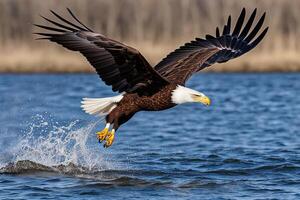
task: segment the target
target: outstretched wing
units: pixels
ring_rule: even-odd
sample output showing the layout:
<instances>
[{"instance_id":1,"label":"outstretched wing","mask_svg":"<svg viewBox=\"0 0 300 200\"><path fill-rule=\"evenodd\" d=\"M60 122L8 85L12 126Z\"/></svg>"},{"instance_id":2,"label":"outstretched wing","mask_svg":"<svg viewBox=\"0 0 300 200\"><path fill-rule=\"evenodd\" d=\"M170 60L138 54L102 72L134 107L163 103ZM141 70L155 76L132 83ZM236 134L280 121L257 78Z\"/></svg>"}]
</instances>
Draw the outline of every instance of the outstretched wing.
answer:
<instances>
[{"instance_id":1,"label":"outstretched wing","mask_svg":"<svg viewBox=\"0 0 300 200\"><path fill-rule=\"evenodd\" d=\"M216 36L207 35L205 39L196 38L195 40L188 43L171 53L154 67L158 72L169 81L184 85L187 79L195 73L215 63L222 63L240 56L250 51L259 44L266 34L268 30L268 27L264 29L260 35L256 37L262 26L265 18L265 12L258 21L254 28L250 31L256 16L257 9L254 10L244 27L243 26L246 14L245 8L244 7L232 32L231 31L231 16L229 16L227 23L224 27L222 34L220 34L220 29L216 28Z\"/></svg>"},{"instance_id":2,"label":"outstretched wing","mask_svg":"<svg viewBox=\"0 0 300 200\"><path fill-rule=\"evenodd\" d=\"M44 17L42 17L56 27L52 27L34 24L38 27L52 32L35 33L43 37L41 39L47 39L61 45L70 50L77 51L84 55L89 62L96 70L101 79L108 85L112 86L112 90L122 92L124 91L130 93L136 92L142 95L148 95L155 92L168 83L168 81L155 71L143 56L135 49L96 33L79 21L71 11L67 9L69 13L77 23L70 22L53 11L51 11L53 15L57 17L61 22L57 22Z\"/></svg>"}]
</instances>

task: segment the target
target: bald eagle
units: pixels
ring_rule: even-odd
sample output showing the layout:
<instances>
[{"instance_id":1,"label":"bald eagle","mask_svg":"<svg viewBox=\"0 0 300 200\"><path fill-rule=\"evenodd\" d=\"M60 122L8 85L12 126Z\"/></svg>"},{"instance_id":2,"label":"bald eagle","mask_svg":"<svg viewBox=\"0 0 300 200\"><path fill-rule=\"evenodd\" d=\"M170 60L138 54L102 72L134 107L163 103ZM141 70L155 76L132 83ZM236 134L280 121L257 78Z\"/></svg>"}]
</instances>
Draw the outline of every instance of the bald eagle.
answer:
<instances>
[{"instance_id":1,"label":"bald eagle","mask_svg":"<svg viewBox=\"0 0 300 200\"><path fill-rule=\"evenodd\" d=\"M215 36L210 35L206 35L205 39L197 38L190 42L185 44L169 54L160 62L156 66L152 67L138 50L133 48L95 32L82 23L68 8L67 11L73 19L73 22L66 19L51 10L51 13L56 17L58 22L42 16L45 20L54 25L53 27L35 24L37 27L51 32L42 32L34 33L42 37L36 39L46 39L57 43L70 50L79 51L88 61L93 66L100 77L104 81L106 85L112 86L112 91L121 93L117 96L102 98L83 98L82 105L83 110L88 113L94 115L105 116L106 124L104 129L97 133L97 137L100 142L104 142L104 147L110 147L114 141L115 133L120 126L126 122L136 113L140 111L158 111L168 109L177 105L190 102L198 102L206 105L210 105L210 99L201 92L185 87L186 81L195 73L213 64L227 62L228 60L236 58L250 51L260 43L268 31L268 26L258 35L262 27L265 17L265 12L255 24L254 28L251 28L256 17L257 9L254 10L245 24L246 11L244 7L233 29L231 27L231 16L229 16L227 22L222 31L217 27Z\"/></svg>"}]
</instances>

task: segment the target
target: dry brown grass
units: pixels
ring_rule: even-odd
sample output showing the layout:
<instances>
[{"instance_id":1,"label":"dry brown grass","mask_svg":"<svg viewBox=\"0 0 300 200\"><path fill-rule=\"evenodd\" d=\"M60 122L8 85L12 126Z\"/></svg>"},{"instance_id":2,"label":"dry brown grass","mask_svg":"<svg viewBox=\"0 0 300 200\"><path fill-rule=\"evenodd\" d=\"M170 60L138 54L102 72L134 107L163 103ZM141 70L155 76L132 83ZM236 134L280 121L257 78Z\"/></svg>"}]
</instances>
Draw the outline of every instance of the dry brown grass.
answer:
<instances>
[{"instance_id":1,"label":"dry brown grass","mask_svg":"<svg viewBox=\"0 0 300 200\"><path fill-rule=\"evenodd\" d=\"M168 53L180 45L197 37L202 37L208 33L214 33L215 27L224 24L229 12L235 20L243 6L249 11L258 6L260 14L267 10L267 18L266 22L270 27L268 35L258 47L249 54L230 62L210 68L206 71L235 71L242 72L255 71L259 72L280 71L300 71L300 28L300 0L253 0L249 1L231 0L131 0L59 0L48 1L32 0L1 0L0 5L0 72L89 72L94 71L78 53L70 52L47 42L36 42L31 33L37 30L31 24L36 23L44 23L39 16L40 13L50 17L49 9L57 10L61 13L66 14L65 8L69 7L76 12L79 18L95 30L108 36L127 43L137 48L148 58L151 63L155 64Z\"/></svg>"},{"instance_id":2,"label":"dry brown grass","mask_svg":"<svg viewBox=\"0 0 300 200\"><path fill-rule=\"evenodd\" d=\"M67 72L71 73L84 72L94 72L93 68L89 65L85 58L78 53L67 51L61 48L56 48L48 46L50 48L36 48L30 49L27 47L18 48L17 50L7 49L5 51L1 51L0 56L0 72L27 73L36 72L43 73L60 73ZM276 53L268 54L267 52L259 54L252 53L223 64L219 64L212 67L206 68L206 72L300 72L300 55L294 52ZM153 65L160 61L172 48L165 45L159 46L146 44L148 45L134 45L141 47L142 52L145 56Z\"/></svg>"},{"instance_id":3,"label":"dry brown grass","mask_svg":"<svg viewBox=\"0 0 300 200\"><path fill-rule=\"evenodd\" d=\"M0 72L16 72L20 73L39 72L86 72L93 70L88 66L87 62L74 52L65 52L60 49L56 48L34 48L30 49L27 47L22 47L15 50L11 49L6 49L1 51L0 56Z\"/></svg>"}]
</instances>

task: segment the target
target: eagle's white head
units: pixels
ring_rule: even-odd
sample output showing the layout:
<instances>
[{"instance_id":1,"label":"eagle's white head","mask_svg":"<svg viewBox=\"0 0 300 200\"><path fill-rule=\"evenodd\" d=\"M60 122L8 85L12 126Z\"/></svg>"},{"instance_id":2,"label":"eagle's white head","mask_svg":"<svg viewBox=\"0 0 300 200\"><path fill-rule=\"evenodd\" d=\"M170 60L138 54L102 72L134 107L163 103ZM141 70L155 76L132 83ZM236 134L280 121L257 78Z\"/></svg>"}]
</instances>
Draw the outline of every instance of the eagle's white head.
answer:
<instances>
[{"instance_id":1,"label":"eagle's white head","mask_svg":"<svg viewBox=\"0 0 300 200\"><path fill-rule=\"evenodd\" d=\"M178 85L174 91L173 89L172 96L172 102L176 104L191 103L196 102L201 103L208 106L211 102L209 98L202 93L189 88Z\"/></svg>"}]
</instances>

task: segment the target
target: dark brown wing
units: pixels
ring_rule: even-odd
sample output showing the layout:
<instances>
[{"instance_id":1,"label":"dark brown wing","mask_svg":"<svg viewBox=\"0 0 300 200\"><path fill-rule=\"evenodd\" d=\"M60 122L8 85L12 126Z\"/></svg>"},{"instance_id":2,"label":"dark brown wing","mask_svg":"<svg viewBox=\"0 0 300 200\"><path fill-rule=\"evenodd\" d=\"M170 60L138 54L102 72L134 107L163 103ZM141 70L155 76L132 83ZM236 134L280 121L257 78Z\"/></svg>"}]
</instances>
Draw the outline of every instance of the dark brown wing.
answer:
<instances>
[{"instance_id":1,"label":"dark brown wing","mask_svg":"<svg viewBox=\"0 0 300 200\"><path fill-rule=\"evenodd\" d=\"M169 83L169 82L158 74L141 54L135 49L113 40L94 32L81 23L69 9L67 10L73 18L80 24L75 24L63 18L56 13L51 11L56 17L65 24L61 23L42 17L47 21L56 26L57 27L52 27L41 25L35 25L41 28L51 31L50 33L35 33L43 37L38 39L47 39L57 43L73 51L78 51L83 54L90 63L96 70L98 74L105 83L112 86L112 90L115 91L132 93L136 92L142 95L148 95L156 92L163 86Z\"/></svg>"},{"instance_id":2,"label":"dark brown wing","mask_svg":"<svg viewBox=\"0 0 300 200\"><path fill-rule=\"evenodd\" d=\"M227 23L224 27L222 35L220 35L219 27L216 30L216 37L207 34L206 39L195 38L197 39L188 43L171 53L154 67L160 74L171 82L175 82L179 84L184 84L189 77L194 73L199 71L215 63L222 63L240 56L251 50L259 44L266 34L268 30L268 27L264 29L260 35L256 37L262 26L265 18L265 12L258 21L254 28L250 31L256 15L257 9L254 10L244 28L242 28L246 14L246 11L244 7L239 17L232 33L231 32L231 16L229 16Z\"/></svg>"}]
</instances>

